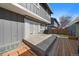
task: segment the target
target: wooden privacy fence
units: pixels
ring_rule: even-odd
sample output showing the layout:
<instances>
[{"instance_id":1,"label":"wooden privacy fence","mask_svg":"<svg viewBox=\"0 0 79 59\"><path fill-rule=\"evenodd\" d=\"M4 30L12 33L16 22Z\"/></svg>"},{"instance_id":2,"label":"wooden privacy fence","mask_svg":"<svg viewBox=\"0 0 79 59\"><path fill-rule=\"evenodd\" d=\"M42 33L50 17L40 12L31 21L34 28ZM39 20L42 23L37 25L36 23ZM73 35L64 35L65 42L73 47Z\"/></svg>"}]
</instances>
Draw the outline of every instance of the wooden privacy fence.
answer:
<instances>
[{"instance_id":1,"label":"wooden privacy fence","mask_svg":"<svg viewBox=\"0 0 79 59\"><path fill-rule=\"evenodd\" d=\"M76 40L79 38L77 37L76 37L75 33L72 33L72 31L67 29L57 28L55 29L53 29L48 32L52 34L57 34L68 35L69 39Z\"/></svg>"},{"instance_id":2,"label":"wooden privacy fence","mask_svg":"<svg viewBox=\"0 0 79 59\"><path fill-rule=\"evenodd\" d=\"M68 35L69 33L67 29L57 28L55 29L53 29L49 31L49 33L54 34L61 34Z\"/></svg>"}]
</instances>

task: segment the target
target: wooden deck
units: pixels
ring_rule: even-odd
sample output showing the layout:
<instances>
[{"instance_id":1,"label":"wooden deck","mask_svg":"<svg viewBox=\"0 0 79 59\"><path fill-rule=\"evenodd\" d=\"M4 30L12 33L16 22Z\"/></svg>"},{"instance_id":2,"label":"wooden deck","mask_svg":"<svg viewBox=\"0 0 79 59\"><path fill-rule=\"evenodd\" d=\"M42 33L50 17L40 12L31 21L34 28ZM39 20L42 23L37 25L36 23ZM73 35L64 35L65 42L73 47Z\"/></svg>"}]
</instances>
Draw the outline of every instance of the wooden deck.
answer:
<instances>
[{"instance_id":1,"label":"wooden deck","mask_svg":"<svg viewBox=\"0 0 79 59\"><path fill-rule=\"evenodd\" d=\"M69 39L65 36L57 36L56 34L57 38L55 41L49 48L45 54L47 56L78 56L79 55L78 52L79 42L78 44L79 40L71 40ZM34 52L36 51L33 51L33 49L25 44L26 43L23 43L20 45L21 46L16 49L12 51L6 52L8 53L4 53L3 56L35 56L39 55ZM37 51L38 53L40 52L38 51ZM52 37L52 39L53 39L53 38ZM42 53L43 53L43 52L42 51Z\"/></svg>"},{"instance_id":2,"label":"wooden deck","mask_svg":"<svg viewBox=\"0 0 79 59\"><path fill-rule=\"evenodd\" d=\"M78 52L77 48L78 50L78 40L70 40L66 38L57 38L56 42L51 46L47 54L47 55L52 56L73 56L78 55L77 52Z\"/></svg>"}]
</instances>

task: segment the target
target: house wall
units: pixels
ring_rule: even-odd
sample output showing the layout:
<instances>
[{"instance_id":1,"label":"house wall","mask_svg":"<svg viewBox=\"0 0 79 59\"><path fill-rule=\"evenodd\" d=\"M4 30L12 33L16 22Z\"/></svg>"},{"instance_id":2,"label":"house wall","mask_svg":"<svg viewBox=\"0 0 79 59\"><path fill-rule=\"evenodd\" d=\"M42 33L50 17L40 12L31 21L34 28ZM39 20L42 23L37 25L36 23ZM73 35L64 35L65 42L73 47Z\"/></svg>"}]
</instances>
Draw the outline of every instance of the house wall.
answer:
<instances>
[{"instance_id":1,"label":"house wall","mask_svg":"<svg viewBox=\"0 0 79 59\"><path fill-rule=\"evenodd\" d=\"M25 8L26 8L32 12L38 15L47 20L51 21L51 18L49 13L47 12L46 11L40 4L39 2L37 6L35 3L17 3L20 5L24 7Z\"/></svg>"},{"instance_id":2,"label":"house wall","mask_svg":"<svg viewBox=\"0 0 79 59\"><path fill-rule=\"evenodd\" d=\"M2 8L0 8L0 52L5 51L6 51L16 48L22 40L22 39L26 38L24 39L28 38L31 34L36 34L43 33L44 29L45 31L45 26L43 25L44 26L40 25L41 23L33 21L27 18L26 18L23 16L12 12Z\"/></svg>"},{"instance_id":3,"label":"house wall","mask_svg":"<svg viewBox=\"0 0 79 59\"><path fill-rule=\"evenodd\" d=\"M19 15L4 9L0 8L0 52L6 51L12 49L16 48L21 41L24 37L24 20L23 16Z\"/></svg>"},{"instance_id":4,"label":"house wall","mask_svg":"<svg viewBox=\"0 0 79 59\"><path fill-rule=\"evenodd\" d=\"M30 35L39 34L43 34L43 33L47 26L45 24L33 21L27 18L24 18L25 24L25 34L24 38L27 39Z\"/></svg>"},{"instance_id":5,"label":"house wall","mask_svg":"<svg viewBox=\"0 0 79 59\"><path fill-rule=\"evenodd\" d=\"M31 35L40 33L40 23L32 21L27 18L24 18L25 24L25 39L26 39Z\"/></svg>"},{"instance_id":6,"label":"house wall","mask_svg":"<svg viewBox=\"0 0 79 59\"><path fill-rule=\"evenodd\" d=\"M76 36L79 37L79 23L77 23L76 26Z\"/></svg>"},{"instance_id":7,"label":"house wall","mask_svg":"<svg viewBox=\"0 0 79 59\"><path fill-rule=\"evenodd\" d=\"M25 40L27 38L32 34L34 34L43 33L47 26L44 24L33 21L29 21L31 20L26 18L24 19L25 21ZM35 5L35 3L17 3L20 5L32 12L47 20L51 21L51 18L49 13L47 12L46 11L38 2L37 4L39 5ZM33 20L33 19L32 18L32 20Z\"/></svg>"},{"instance_id":8,"label":"house wall","mask_svg":"<svg viewBox=\"0 0 79 59\"><path fill-rule=\"evenodd\" d=\"M45 31L47 29L47 25L43 24L40 24L40 33L44 33L44 29Z\"/></svg>"},{"instance_id":9,"label":"house wall","mask_svg":"<svg viewBox=\"0 0 79 59\"><path fill-rule=\"evenodd\" d=\"M19 45L20 42L22 42L22 39L27 39L30 35L35 34L43 33L46 28L47 27L45 23L44 23L37 21L39 20L35 21L32 19L28 19L31 17L27 18L29 15L27 17L13 12L3 8L0 8L0 52L8 51L15 48ZM30 4L26 3L28 4L21 3L23 4L19 4L21 5L29 10L42 17L50 21L50 15L48 15L48 14L39 4L39 8L34 5L33 3L28 3Z\"/></svg>"},{"instance_id":10,"label":"house wall","mask_svg":"<svg viewBox=\"0 0 79 59\"><path fill-rule=\"evenodd\" d=\"M72 35L77 36L75 37L79 37L79 23L76 23L67 28L69 30L69 34Z\"/></svg>"},{"instance_id":11,"label":"house wall","mask_svg":"<svg viewBox=\"0 0 79 59\"><path fill-rule=\"evenodd\" d=\"M71 25L71 26L67 28L69 30L69 34L75 36L76 36L76 24L75 24Z\"/></svg>"}]
</instances>

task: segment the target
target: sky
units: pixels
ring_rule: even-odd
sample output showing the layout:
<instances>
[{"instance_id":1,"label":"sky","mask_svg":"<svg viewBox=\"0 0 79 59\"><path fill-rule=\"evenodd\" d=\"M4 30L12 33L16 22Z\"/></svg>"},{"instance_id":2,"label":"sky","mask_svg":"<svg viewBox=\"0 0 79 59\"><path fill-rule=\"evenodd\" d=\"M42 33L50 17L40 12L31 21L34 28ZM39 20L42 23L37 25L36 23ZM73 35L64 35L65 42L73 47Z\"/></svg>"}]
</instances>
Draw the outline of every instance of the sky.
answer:
<instances>
[{"instance_id":1,"label":"sky","mask_svg":"<svg viewBox=\"0 0 79 59\"><path fill-rule=\"evenodd\" d=\"M58 19L59 22L59 17L67 15L70 16L74 17L73 18L79 15L79 3L50 3L48 4L53 12L52 18L53 17L54 17Z\"/></svg>"}]
</instances>

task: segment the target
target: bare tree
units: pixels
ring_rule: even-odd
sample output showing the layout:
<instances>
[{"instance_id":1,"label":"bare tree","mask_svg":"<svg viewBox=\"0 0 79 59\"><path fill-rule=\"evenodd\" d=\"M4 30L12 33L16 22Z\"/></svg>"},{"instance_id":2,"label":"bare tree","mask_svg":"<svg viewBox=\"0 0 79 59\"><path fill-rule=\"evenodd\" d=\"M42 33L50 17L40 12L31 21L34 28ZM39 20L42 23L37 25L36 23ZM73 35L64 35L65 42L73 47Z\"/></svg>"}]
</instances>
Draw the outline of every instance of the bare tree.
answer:
<instances>
[{"instance_id":1,"label":"bare tree","mask_svg":"<svg viewBox=\"0 0 79 59\"><path fill-rule=\"evenodd\" d=\"M60 19L61 27L63 27L67 25L70 21L72 17L70 16L62 16L58 19Z\"/></svg>"}]
</instances>

